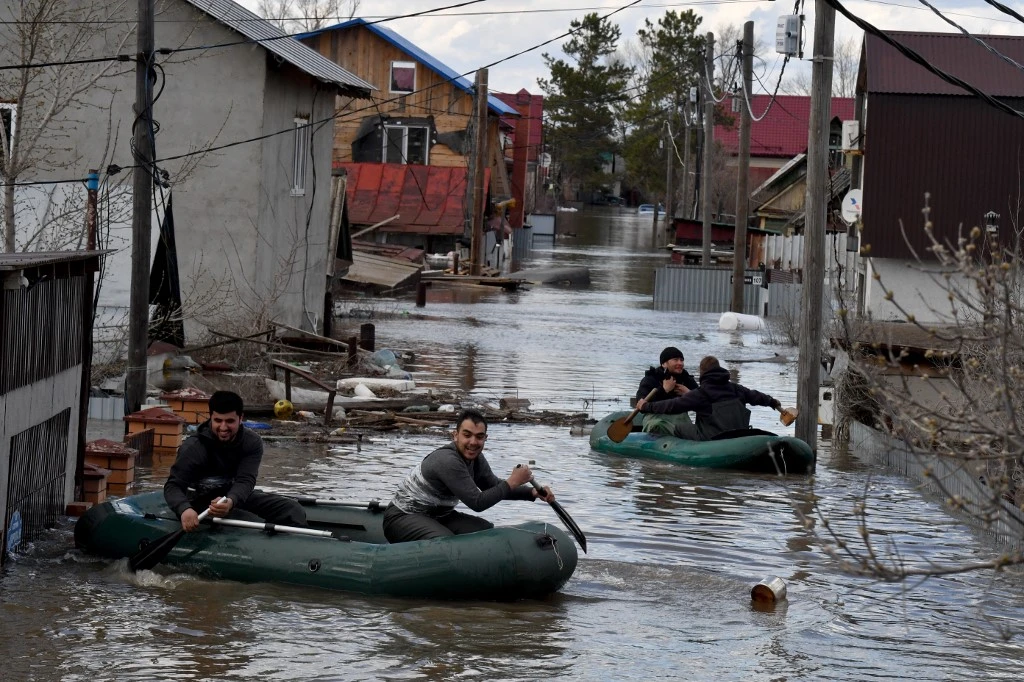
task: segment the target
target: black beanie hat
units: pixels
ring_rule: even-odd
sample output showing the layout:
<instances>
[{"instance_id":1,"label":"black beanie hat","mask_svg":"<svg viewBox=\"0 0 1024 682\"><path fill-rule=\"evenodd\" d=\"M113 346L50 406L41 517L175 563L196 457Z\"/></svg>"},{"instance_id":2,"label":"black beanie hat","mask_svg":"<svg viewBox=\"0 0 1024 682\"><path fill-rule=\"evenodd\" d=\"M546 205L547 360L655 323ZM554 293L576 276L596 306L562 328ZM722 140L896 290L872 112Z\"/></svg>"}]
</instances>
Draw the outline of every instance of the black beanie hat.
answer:
<instances>
[{"instance_id":1,"label":"black beanie hat","mask_svg":"<svg viewBox=\"0 0 1024 682\"><path fill-rule=\"evenodd\" d=\"M667 347L661 352L660 359L660 364L663 364L669 360L675 358L684 359L683 353L678 349L674 347Z\"/></svg>"}]
</instances>

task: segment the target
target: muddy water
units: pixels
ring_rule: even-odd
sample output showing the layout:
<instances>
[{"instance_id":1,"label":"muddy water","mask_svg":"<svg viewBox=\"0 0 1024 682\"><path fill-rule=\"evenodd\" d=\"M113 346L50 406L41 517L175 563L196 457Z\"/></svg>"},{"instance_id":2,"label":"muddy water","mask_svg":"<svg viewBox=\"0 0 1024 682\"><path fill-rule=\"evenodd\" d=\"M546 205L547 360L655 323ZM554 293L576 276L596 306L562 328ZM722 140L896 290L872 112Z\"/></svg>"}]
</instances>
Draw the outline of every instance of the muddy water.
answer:
<instances>
[{"instance_id":1,"label":"muddy water","mask_svg":"<svg viewBox=\"0 0 1024 682\"><path fill-rule=\"evenodd\" d=\"M882 584L840 573L798 518L815 499L834 527L854 530L853 504L868 490L869 524L909 558L926 555L945 560L986 557L992 546L955 522L905 481L824 446L815 477L785 478L685 468L598 455L566 428L494 424L486 450L499 474L528 459L588 535L589 549L564 591L544 601L463 604L359 597L283 586L203 581L180 575L127 575L120 566L81 555L71 548L70 524L61 526L9 564L0 578L0 650L4 680L207 680L211 679L436 680L733 680L1018 679L1024 656L1018 632L1024 580L1018 573L954 576L911 585ZM739 381L792 403L795 398L795 364L746 361L795 356L796 349L766 345L759 334L718 332L717 316L653 311L651 305L652 272L667 256L652 247L651 223L624 214L570 215L559 228L577 235L535 249L528 267L590 266L593 285L581 290L539 287L519 293L431 291L426 309L415 310L409 301L352 301L348 307L400 315L375 320L377 346L414 351L411 368L421 385L462 388L483 403L511 394L530 399L533 407L601 414L624 407L643 370L666 344L681 347L691 370L702 355L714 354L738 372ZM269 446L260 479L270 487L354 499L387 498L403 473L444 438L429 435L374 437L360 447ZM773 574L786 580L790 598L770 612L751 608L750 586ZM555 516L542 506L507 502L485 514L497 523ZM783 432L774 412L754 407L754 424ZM167 469L140 471L144 490L160 487ZM347 334L365 319L343 319ZM426 313L430 320L412 320L401 311Z\"/></svg>"}]
</instances>

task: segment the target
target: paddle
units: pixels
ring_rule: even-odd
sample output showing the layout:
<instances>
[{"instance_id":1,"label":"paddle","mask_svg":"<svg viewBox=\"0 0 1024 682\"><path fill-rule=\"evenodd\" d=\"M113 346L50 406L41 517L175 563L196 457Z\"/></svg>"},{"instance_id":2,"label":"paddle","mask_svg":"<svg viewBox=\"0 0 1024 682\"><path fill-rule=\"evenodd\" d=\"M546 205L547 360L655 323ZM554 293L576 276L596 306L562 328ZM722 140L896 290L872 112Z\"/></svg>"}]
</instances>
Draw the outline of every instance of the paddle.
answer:
<instances>
[{"instance_id":1,"label":"paddle","mask_svg":"<svg viewBox=\"0 0 1024 682\"><path fill-rule=\"evenodd\" d=\"M134 572L140 570L149 570L164 560L177 544L187 531L181 528L147 544L141 549L129 558L129 569ZM198 515L198 521L203 520L209 513L209 507ZM226 499L222 497L219 501Z\"/></svg>"},{"instance_id":2,"label":"paddle","mask_svg":"<svg viewBox=\"0 0 1024 682\"><path fill-rule=\"evenodd\" d=\"M585 535L572 518L558 502L550 499L549 504L566 527L576 539L585 554L587 551L587 543ZM544 488L541 486L531 477L530 482L536 490L543 492ZM522 464L517 464L516 468L522 467Z\"/></svg>"},{"instance_id":3,"label":"paddle","mask_svg":"<svg viewBox=\"0 0 1024 682\"><path fill-rule=\"evenodd\" d=\"M788 426L792 424L798 416L797 408L784 408L780 407L776 408L780 413L780 421L784 426Z\"/></svg>"},{"instance_id":4,"label":"paddle","mask_svg":"<svg viewBox=\"0 0 1024 682\"><path fill-rule=\"evenodd\" d=\"M291 526L281 525L264 522L257 522L233 519L221 518L214 518L210 520L215 524L234 527L246 528L265 531L269 533L282 533L304 535L316 537L329 538L343 540L351 540L347 537L327 531Z\"/></svg>"},{"instance_id":5,"label":"paddle","mask_svg":"<svg viewBox=\"0 0 1024 682\"><path fill-rule=\"evenodd\" d=\"M612 442L619 443L623 441L633 429L632 421L639 412L639 408L636 408L626 416L613 422L607 429L607 435ZM645 399L647 401L651 400L658 392L658 388L654 388Z\"/></svg>"}]
</instances>

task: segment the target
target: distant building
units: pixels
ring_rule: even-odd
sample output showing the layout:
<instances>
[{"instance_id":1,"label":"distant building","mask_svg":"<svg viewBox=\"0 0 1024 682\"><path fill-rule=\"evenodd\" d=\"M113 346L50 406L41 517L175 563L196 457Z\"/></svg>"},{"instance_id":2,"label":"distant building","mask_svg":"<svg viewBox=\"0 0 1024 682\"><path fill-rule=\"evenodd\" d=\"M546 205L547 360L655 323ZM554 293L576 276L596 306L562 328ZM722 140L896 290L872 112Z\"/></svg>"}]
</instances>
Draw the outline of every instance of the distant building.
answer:
<instances>
[{"instance_id":1,"label":"distant building","mask_svg":"<svg viewBox=\"0 0 1024 682\"><path fill-rule=\"evenodd\" d=\"M473 83L402 36L380 24L354 19L300 36L301 40L335 63L359 75L379 91L370 105L344 97L338 99L334 144L334 168L344 168L351 174L347 193L349 218L353 224L372 224L399 215L376 231L377 241L423 248L429 251L447 251L469 231L472 184L468 164L472 154L474 105ZM490 203L497 203L513 197L501 142L502 120L519 117L517 110L490 94L488 98L488 147L486 167Z\"/></svg>"}]
</instances>

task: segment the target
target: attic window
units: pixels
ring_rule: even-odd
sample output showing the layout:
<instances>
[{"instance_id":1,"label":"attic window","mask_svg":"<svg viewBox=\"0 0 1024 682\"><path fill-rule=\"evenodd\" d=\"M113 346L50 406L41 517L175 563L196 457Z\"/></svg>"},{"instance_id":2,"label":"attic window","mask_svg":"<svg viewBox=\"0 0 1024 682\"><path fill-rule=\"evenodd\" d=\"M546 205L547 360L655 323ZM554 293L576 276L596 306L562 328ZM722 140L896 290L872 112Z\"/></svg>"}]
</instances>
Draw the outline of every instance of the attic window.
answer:
<instances>
[{"instance_id":1,"label":"attic window","mask_svg":"<svg viewBox=\"0 0 1024 682\"><path fill-rule=\"evenodd\" d=\"M416 87L415 79L416 67L416 62L398 61L392 61L391 66L390 89L390 93L409 94L415 91Z\"/></svg>"}]
</instances>

